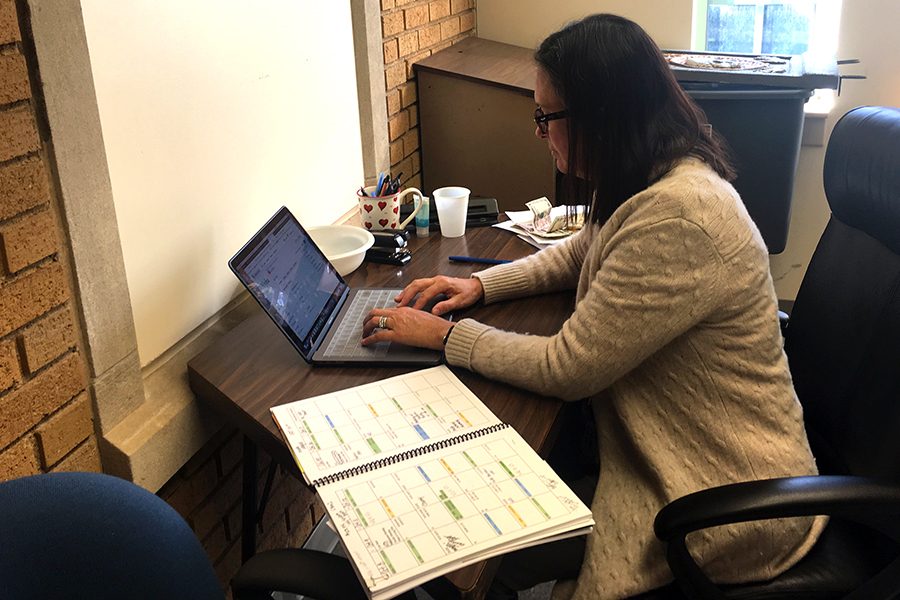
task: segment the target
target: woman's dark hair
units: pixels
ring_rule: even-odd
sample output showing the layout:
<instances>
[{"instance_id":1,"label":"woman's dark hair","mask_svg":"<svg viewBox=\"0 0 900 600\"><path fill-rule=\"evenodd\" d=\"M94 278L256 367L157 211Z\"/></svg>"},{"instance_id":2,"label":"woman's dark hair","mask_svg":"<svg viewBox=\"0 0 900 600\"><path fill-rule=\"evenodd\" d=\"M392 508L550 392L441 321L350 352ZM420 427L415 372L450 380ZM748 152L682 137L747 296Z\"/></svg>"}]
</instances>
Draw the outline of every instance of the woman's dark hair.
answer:
<instances>
[{"instance_id":1,"label":"woman's dark hair","mask_svg":"<svg viewBox=\"0 0 900 600\"><path fill-rule=\"evenodd\" d=\"M639 25L622 17L599 13L570 24L545 39L534 56L568 110L569 149L568 154L569 173L563 180L567 203L588 206L591 221L602 224L627 199L659 179L684 157L693 156L703 160L727 181L735 176L724 142L706 126L704 113L679 86L659 48Z\"/></svg>"}]
</instances>

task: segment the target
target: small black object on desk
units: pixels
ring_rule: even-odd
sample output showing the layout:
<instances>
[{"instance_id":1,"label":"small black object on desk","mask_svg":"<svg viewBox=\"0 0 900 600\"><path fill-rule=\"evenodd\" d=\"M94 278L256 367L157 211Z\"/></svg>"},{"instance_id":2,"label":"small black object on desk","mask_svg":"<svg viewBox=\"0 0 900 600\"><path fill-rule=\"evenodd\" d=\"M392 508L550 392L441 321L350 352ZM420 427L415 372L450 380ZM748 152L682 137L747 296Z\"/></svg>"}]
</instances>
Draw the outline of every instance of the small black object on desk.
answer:
<instances>
[{"instance_id":1,"label":"small black object on desk","mask_svg":"<svg viewBox=\"0 0 900 600\"><path fill-rule=\"evenodd\" d=\"M365 260L369 262L398 265L402 266L410 262L412 256L410 251L404 248L390 247L386 247L372 246L366 253Z\"/></svg>"},{"instance_id":2,"label":"small black object on desk","mask_svg":"<svg viewBox=\"0 0 900 600\"><path fill-rule=\"evenodd\" d=\"M391 248L402 248L406 246L409 236L409 232L402 230L385 230L381 231L371 231L375 240L374 247Z\"/></svg>"}]
</instances>

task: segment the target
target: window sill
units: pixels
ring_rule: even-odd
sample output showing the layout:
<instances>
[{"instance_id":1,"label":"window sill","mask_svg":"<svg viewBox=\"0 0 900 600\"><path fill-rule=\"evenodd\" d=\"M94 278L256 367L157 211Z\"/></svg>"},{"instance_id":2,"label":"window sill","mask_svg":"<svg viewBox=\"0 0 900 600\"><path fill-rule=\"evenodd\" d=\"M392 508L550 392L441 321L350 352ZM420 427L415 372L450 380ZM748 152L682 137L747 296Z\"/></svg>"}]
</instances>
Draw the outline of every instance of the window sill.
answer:
<instances>
[{"instance_id":1,"label":"window sill","mask_svg":"<svg viewBox=\"0 0 900 600\"><path fill-rule=\"evenodd\" d=\"M164 485L224 424L219 417L198 403L188 385L187 376L187 363L190 359L242 321L257 308L255 302L244 292L158 359L140 371L145 401L110 430L102 439L104 470L134 482L154 492Z\"/></svg>"}]
</instances>

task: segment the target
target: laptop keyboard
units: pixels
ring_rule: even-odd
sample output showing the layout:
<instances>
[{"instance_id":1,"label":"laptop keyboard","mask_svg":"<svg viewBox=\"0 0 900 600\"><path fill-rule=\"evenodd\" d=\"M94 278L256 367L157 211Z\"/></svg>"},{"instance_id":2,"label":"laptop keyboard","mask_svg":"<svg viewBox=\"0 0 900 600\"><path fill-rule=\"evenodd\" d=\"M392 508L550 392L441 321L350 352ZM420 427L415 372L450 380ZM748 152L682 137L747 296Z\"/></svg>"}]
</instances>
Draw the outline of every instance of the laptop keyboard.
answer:
<instances>
[{"instance_id":1,"label":"laptop keyboard","mask_svg":"<svg viewBox=\"0 0 900 600\"><path fill-rule=\"evenodd\" d=\"M362 328L364 316L373 308L395 307L394 298L399 290L385 289L363 290L357 292L333 336L321 354L325 357L379 357L387 354L390 342L382 342L375 345L365 347L361 345Z\"/></svg>"}]
</instances>

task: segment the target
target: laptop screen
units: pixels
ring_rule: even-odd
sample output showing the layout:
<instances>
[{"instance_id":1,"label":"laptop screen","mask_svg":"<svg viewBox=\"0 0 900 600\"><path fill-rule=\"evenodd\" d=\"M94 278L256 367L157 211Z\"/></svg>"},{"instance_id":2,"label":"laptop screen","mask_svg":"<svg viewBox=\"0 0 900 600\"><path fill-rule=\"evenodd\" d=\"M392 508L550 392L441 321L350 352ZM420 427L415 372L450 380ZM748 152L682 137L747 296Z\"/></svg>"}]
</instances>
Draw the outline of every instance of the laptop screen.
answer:
<instances>
[{"instance_id":1,"label":"laptop screen","mask_svg":"<svg viewBox=\"0 0 900 600\"><path fill-rule=\"evenodd\" d=\"M304 356L309 357L336 311L347 289L347 285L287 208L283 206L266 224L229 262L230 267Z\"/></svg>"}]
</instances>

